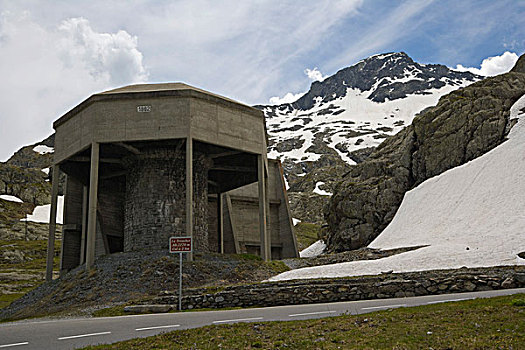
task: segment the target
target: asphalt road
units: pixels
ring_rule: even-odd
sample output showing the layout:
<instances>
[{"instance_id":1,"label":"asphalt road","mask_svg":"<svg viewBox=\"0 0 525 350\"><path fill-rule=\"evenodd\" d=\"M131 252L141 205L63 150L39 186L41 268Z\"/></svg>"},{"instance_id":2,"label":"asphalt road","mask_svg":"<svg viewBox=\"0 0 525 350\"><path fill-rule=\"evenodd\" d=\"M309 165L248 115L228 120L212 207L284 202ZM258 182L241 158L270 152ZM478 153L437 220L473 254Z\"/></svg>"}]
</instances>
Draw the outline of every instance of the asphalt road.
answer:
<instances>
[{"instance_id":1,"label":"asphalt road","mask_svg":"<svg viewBox=\"0 0 525 350\"><path fill-rule=\"evenodd\" d=\"M22 350L37 349L73 349L89 345L106 344L138 337L144 337L179 329L195 328L213 324L224 324L240 322L250 322L300 320L340 315L345 313L354 315L392 308L414 306L514 294L525 293L525 288L478 292L449 294L389 299L384 299L318 304L295 305L261 308L213 311L155 314L97 318L84 318L49 320L32 320L7 323L0 324L0 349L18 349Z\"/></svg>"}]
</instances>

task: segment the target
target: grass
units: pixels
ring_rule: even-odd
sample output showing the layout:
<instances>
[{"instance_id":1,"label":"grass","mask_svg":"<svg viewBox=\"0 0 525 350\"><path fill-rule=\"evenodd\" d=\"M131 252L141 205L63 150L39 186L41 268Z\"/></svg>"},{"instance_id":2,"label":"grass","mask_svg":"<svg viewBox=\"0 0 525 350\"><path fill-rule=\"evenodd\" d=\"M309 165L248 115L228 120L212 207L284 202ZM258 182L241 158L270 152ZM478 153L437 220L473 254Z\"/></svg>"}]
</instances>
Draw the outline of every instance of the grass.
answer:
<instances>
[{"instance_id":1,"label":"grass","mask_svg":"<svg viewBox=\"0 0 525 350\"><path fill-rule=\"evenodd\" d=\"M525 298L520 298L522 299L513 299L512 301L512 305L514 306L525 307Z\"/></svg>"},{"instance_id":2,"label":"grass","mask_svg":"<svg viewBox=\"0 0 525 350\"><path fill-rule=\"evenodd\" d=\"M396 309L355 316L347 315L313 320L301 321L248 323L208 326L196 329L176 331L146 338L140 338L108 345L84 348L86 349L256 349L431 349L523 349L525 342L525 307L515 300L525 300L525 294L515 296L507 296L488 299L478 299L460 302L429 305L417 307Z\"/></svg>"},{"instance_id":3,"label":"grass","mask_svg":"<svg viewBox=\"0 0 525 350\"><path fill-rule=\"evenodd\" d=\"M0 288L0 308L6 307L11 303L24 295L44 282L43 276L44 276L46 267L47 245L47 240L35 240L31 241L19 240L0 240L0 256L2 256L2 252L17 250L22 252L24 256L24 262L9 262L5 260L0 261L0 273L4 274L13 273L27 275L27 279L12 280L7 277L0 276L0 285L5 286ZM54 262L55 271L58 271L59 261L59 256L55 253ZM55 240L55 251L57 254L60 250L60 240ZM7 287L12 291L7 293Z\"/></svg>"},{"instance_id":4,"label":"grass","mask_svg":"<svg viewBox=\"0 0 525 350\"><path fill-rule=\"evenodd\" d=\"M279 274L290 270L290 269L285 263L280 260L274 260L267 262L267 263L275 273L275 274Z\"/></svg>"},{"instance_id":5,"label":"grass","mask_svg":"<svg viewBox=\"0 0 525 350\"><path fill-rule=\"evenodd\" d=\"M312 244L319 240L319 233L321 226L316 224L303 222L299 222L294 226L294 230L297 239L298 249L300 251L306 248Z\"/></svg>"}]
</instances>

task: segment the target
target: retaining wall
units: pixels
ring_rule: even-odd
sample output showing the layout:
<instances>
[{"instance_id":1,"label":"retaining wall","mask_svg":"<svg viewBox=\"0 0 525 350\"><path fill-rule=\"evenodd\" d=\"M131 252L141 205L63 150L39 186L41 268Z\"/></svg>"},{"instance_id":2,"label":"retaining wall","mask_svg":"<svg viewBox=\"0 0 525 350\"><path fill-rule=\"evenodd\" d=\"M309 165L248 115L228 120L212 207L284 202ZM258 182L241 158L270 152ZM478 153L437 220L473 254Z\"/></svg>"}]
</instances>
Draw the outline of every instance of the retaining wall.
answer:
<instances>
[{"instance_id":1,"label":"retaining wall","mask_svg":"<svg viewBox=\"0 0 525 350\"><path fill-rule=\"evenodd\" d=\"M183 291L182 309L243 307L256 306L264 307L282 305L318 303L415 296L479 291L501 289L525 287L525 266L517 267L506 267L471 269L447 270L411 273L383 274L378 276L332 279L302 280L261 283L257 284L227 287L212 294L208 288ZM167 291L147 304L163 305L167 308L176 308L179 296L175 293Z\"/></svg>"}]
</instances>

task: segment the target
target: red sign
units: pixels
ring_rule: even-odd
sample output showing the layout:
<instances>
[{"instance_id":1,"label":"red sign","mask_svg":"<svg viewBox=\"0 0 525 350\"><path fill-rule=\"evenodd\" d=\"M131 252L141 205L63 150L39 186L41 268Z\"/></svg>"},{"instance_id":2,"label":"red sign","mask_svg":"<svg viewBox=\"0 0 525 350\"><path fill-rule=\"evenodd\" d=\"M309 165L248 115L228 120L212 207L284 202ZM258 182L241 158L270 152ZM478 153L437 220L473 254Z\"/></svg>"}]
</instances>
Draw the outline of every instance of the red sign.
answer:
<instances>
[{"instance_id":1,"label":"red sign","mask_svg":"<svg viewBox=\"0 0 525 350\"><path fill-rule=\"evenodd\" d=\"M170 237L170 248L169 252L172 253L184 253L191 252L192 250L192 244L191 237Z\"/></svg>"}]
</instances>

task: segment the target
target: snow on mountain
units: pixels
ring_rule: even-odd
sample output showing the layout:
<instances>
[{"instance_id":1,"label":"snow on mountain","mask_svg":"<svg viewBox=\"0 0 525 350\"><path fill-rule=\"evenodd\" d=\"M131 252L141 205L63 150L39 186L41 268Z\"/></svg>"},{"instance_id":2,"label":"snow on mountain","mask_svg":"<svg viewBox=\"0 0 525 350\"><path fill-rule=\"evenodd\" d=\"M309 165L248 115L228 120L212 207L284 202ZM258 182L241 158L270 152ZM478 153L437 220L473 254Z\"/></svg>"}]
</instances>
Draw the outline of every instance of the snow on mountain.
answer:
<instances>
[{"instance_id":1,"label":"snow on mountain","mask_svg":"<svg viewBox=\"0 0 525 350\"><path fill-rule=\"evenodd\" d=\"M279 280L351 276L355 275L376 274L390 270L397 272L460 268L464 266L472 268L477 267L505 265L525 265L525 259L521 258L525 250L525 196L525 160L523 153L525 146L525 94L511 107L511 119L517 118L518 122L511 131L507 141L480 157L459 167L454 168L424 182L414 189L406 193L403 201L392 222L368 247L372 248L387 249L426 245L423 248L377 260L351 262L293 270L274 277L270 280Z\"/></svg>"},{"instance_id":2,"label":"snow on mountain","mask_svg":"<svg viewBox=\"0 0 525 350\"><path fill-rule=\"evenodd\" d=\"M375 55L342 70L320 82L314 82L310 90L295 102L276 106L257 106L265 112L270 140L269 156L294 163L318 160L326 152L318 148L318 144L323 143L333 150L348 164L355 164L355 159L352 155L353 151L379 145L387 136L395 134L411 122L415 115L426 107L436 104L441 96L461 87L471 84L482 78L471 73L454 71L442 65L426 65L415 62L403 52Z\"/></svg>"}]
</instances>

